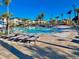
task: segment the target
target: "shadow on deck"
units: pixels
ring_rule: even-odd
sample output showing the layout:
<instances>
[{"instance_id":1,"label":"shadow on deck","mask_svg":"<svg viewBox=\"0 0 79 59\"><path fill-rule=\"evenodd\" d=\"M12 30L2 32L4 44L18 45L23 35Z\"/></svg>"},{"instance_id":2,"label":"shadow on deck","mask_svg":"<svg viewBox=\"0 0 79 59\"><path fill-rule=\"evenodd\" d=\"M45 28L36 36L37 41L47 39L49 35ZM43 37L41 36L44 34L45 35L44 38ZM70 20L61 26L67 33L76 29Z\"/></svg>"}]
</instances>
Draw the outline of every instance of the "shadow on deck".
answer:
<instances>
[{"instance_id":1,"label":"shadow on deck","mask_svg":"<svg viewBox=\"0 0 79 59\"><path fill-rule=\"evenodd\" d=\"M24 46L33 52L33 56L36 58L41 59L67 59L67 57L65 55L61 54L57 53L59 52L57 51L56 50L49 47L42 48L37 46L30 46L32 47Z\"/></svg>"},{"instance_id":2,"label":"shadow on deck","mask_svg":"<svg viewBox=\"0 0 79 59\"><path fill-rule=\"evenodd\" d=\"M79 51L79 49L77 48L78 49L70 47L61 45L59 45L47 42L37 40L39 41L36 42L40 42L46 44L52 45L64 48L75 50Z\"/></svg>"},{"instance_id":3,"label":"shadow on deck","mask_svg":"<svg viewBox=\"0 0 79 59\"><path fill-rule=\"evenodd\" d=\"M16 56L20 59L33 59L32 56L27 56L29 55L24 54L20 51L16 49L16 48L12 46L7 43L0 40L0 45L1 45L5 48Z\"/></svg>"}]
</instances>

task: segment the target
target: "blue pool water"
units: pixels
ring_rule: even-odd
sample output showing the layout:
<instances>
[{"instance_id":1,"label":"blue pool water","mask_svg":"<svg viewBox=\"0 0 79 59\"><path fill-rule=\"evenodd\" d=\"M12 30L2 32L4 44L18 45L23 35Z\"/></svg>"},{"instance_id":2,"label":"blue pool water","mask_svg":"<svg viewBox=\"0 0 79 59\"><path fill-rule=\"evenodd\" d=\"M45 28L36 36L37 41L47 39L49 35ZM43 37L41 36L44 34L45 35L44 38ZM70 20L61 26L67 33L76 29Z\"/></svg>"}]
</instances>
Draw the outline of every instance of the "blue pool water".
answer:
<instances>
[{"instance_id":1,"label":"blue pool water","mask_svg":"<svg viewBox=\"0 0 79 59\"><path fill-rule=\"evenodd\" d=\"M71 28L53 28L55 27L50 28L38 27L26 27L28 28L20 27L15 27L15 29L14 27L12 31L14 32L19 31L23 33L49 33L58 32L62 32L62 30L69 29Z\"/></svg>"}]
</instances>

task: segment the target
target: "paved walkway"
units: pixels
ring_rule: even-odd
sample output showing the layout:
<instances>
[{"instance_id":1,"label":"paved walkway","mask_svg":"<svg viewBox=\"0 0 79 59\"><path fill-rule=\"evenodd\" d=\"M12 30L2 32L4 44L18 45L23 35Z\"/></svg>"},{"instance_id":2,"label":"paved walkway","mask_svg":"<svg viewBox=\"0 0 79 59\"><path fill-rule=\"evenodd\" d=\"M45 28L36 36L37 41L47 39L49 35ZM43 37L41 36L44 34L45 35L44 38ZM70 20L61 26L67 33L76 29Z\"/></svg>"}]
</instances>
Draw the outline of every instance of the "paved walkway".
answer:
<instances>
[{"instance_id":1,"label":"paved walkway","mask_svg":"<svg viewBox=\"0 0 79 59\"><path fill-rule=\"evenodd\" d=\"M18 58L10 52L5 48L4 47L0 45L0 59L20 59Z\"/></svg>"},{"instance_id":2,"label":"paved walkway","mask_svg":"<svg viewBox=\"0 0 79 59\"><path fill-rule=\"evenodd\" d=\"M1 50L0 55L0 59L79 59L79 44L77 44L70 42L65 41L61 41L55 40L58 38L54 37L53 37L45 35L43 36L44 35L40 36L40 37L36 45L33 45L33 42L31 46L26 45L16 42L18 43L10 41L9 41L2 39L0 39L0 52Z\"/></svg>"}]
</instances>

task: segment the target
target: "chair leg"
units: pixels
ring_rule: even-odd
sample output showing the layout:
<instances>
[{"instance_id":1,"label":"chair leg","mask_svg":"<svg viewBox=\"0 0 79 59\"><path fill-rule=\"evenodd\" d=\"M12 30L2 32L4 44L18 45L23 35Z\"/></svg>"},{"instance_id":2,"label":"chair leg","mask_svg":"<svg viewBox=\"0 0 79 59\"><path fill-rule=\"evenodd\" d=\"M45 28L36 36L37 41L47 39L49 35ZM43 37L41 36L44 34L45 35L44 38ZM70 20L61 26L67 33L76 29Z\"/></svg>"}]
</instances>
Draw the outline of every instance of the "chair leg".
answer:
<instances>
[{"instance_id":1,"label":"chair leg","mask_svg":"<svg viewBox=\"0 0 79 59\"><path fill-rule=\"evenodd\" d=\"M27 42L29 45L30 46L31 45L31 41L30 40Z\"/></svg>"},{"instance_id":2,"label":"chair leg","mask_svg":"<svg viewBox=\"0 0 79 59\"><path fill-rule=\"evenodd\" d=\"M34 40L34 45L36 45L36 40Z\"/></svg>"}]
</instances>

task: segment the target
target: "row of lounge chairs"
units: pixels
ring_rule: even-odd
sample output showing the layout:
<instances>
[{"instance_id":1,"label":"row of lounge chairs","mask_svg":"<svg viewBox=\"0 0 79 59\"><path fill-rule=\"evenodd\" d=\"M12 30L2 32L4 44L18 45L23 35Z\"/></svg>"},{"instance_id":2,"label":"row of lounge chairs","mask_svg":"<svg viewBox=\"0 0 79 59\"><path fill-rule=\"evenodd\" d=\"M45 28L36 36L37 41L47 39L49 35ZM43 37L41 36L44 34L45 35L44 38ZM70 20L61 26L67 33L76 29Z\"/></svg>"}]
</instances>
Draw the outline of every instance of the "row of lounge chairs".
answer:
<instances>
[{"instance_id":1,"label":"row of lounge chairs","mask_svg":"<svg viewBox=\"0 0 79 59\"><path fill-rule=\"evenodd\" d=\"M20 42L25 43L29 43L34 42L34 44L39 37L39 36L32 35L20 34L11 34L7 35L1 35L0 38L2 38L6 39L10 41Z\"/></svg>"}]
</instances>

